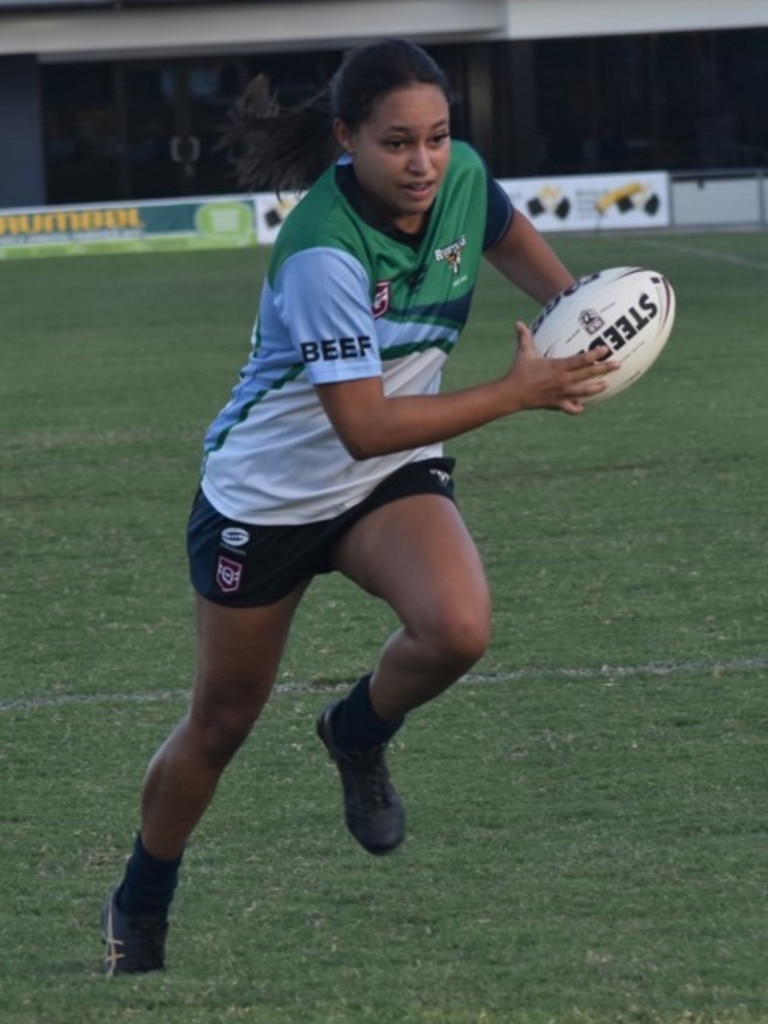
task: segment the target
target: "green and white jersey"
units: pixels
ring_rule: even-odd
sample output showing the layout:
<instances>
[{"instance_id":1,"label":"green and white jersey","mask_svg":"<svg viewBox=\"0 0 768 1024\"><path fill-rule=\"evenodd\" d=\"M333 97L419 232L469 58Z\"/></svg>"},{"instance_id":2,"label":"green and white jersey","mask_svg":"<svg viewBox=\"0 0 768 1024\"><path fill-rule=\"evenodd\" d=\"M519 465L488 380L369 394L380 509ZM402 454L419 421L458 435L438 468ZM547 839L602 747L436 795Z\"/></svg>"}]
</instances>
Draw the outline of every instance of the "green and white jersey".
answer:
<instances>
[{"instance_id":1,"label":"green and white jersey","mask_svg":"<svg viewBox=\"0 0 768 1024\"><path fill-rule=\"evenodd\" d=\"M437 444L358 461L349 455L324 412L315 385L381 376L386 396L436 395L440 388L442 367L467 320L482 253L504 235L513 216L510 200L490 176L484 162L467 144L453 142L448 169L423 232L416 239L379 220L357 188L350 164L342 162L325 172L286 219L274 248L252 337L252 352L228 403L205 434L202 489L213 506L228 518L256 524L300 524L333 518L359 503L385 478L406 463L442 455L442 446Z\"/></svg>"}]
</instances>

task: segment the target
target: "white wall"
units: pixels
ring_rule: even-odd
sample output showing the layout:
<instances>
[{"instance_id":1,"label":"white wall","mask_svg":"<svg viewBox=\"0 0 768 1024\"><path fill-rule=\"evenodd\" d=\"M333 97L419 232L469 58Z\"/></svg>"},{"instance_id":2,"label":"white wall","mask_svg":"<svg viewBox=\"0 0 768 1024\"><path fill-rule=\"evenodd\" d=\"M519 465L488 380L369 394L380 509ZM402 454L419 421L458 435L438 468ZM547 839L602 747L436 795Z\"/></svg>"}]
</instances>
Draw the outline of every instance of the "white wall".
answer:
<instances>
[{"instance_id":1,"label":"white wall","mask_svg":"<svg viewBox=\"0 0 768 1024\"><path fill-rule=\"evenodd\" d=\"M261 49L303 49L319 45L344 46L357 41L396 34L424 41L523 39L768 26L768 0L642 0L488 0L309 0L289 3L255 2L248 4L217 3L206 7L145 8L15 13L0 10L0 54L38 54L42 60L81 60L173 54L178 56L217 52L255 52Z\"/></svg>"},{"instance_id":2,"label":"white wall","mask_svg":"<svg viewBox=\"0 0 768 1024\"><path fill-rule=\"evenodd\" d=\"M512 39L618 35L710 29L727 29L768 26L768 0L658 0L526 0L504 0L507 11L506 37Z\"/></svg>"},{"instance_id":3,"label":"white wall","mask_svg":"<svg viewBox=\"0 0 768 1024\"><path fill-rule=\"evenodd\" d=\"M702 174L700 178L680 179L673 181L671 189L672 221L676 227L759 225L766 227L768 180L765 176L714 178Z\"/></svg>"},{"instance_id":4,"label":"white wall","mask_svg":"<svg viewBox=\"0 0 768 1024\"><path fill-rule=\"evenodd\" d=\"M331 0L324 2L309 2L233 4L221 3L208 6L123 9L0 16L0 54L19 52L39 54L43 60L149 56L168 52L178 56L206 53L256 52L260 49L302 49L323 45L332 46L392 35L410 35L415 38L476 39L503 38L506 25L506 8L500 0Z\"/></svg>"}]
</instances>

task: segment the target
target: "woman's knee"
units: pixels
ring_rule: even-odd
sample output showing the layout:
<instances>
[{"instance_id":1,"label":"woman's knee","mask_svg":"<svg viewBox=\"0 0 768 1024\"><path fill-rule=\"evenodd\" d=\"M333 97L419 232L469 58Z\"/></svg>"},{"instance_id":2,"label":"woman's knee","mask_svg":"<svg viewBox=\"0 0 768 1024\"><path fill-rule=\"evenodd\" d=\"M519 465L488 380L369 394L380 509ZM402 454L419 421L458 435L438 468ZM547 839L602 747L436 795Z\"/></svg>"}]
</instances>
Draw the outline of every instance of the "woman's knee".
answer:
<instances>
[{"instance_id":1,"label":"woman's knee","mask_svg":"<svg viewBox=\"0 0 768 1024\"><path fill-rule=\"evenodd\" d=\"M428 646L437 660L453 664L465 670L475 663L485 654L491 639L491 617L489 604L478 595L476 600L452 601L431 606L425 620L417 627L416 638Z\"/></svg>"},{"instance_id":2,"label":"woman's knee","mask_svg":"<svg viewBox=\"0 0 768 1024\"><path fill-rule=\"evenodd\" d=\"M249 703L236 705L220 703L209 699L204 702L193 705L190 715L190 722L197 735L200 754L212 767L224 767L231 759L249 736L261 712L262 705Z\"/></svg>"}]
</instances>

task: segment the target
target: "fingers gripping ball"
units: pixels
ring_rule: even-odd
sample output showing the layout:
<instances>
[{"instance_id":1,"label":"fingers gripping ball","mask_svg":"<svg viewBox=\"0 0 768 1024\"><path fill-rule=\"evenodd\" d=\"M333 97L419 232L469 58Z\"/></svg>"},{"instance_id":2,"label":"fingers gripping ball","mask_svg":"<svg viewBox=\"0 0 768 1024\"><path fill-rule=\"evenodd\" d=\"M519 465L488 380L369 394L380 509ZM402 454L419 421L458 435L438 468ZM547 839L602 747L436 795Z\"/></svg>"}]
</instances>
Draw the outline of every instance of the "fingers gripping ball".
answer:
<instances>
[{"instance_id":1,"label":"fingers gripping ball","mask_svg":"<svg viewBox=\"0 0 768 1024\"><path fill-rule=\"evenodd\" d=\"M658 272L642 268L618 267L604 270L581 278L551 300L541 311L530 328L535 347L541 355L551 358L571 356L604 345L609 351L605 358L620 363L620 368L606 377L607 388L599 394L584 399L584 404L596 404L616 395L636 382L655 362L670 336L674 322L676 305L674 292L668 280Z\"/></svg>"}]
</instances>

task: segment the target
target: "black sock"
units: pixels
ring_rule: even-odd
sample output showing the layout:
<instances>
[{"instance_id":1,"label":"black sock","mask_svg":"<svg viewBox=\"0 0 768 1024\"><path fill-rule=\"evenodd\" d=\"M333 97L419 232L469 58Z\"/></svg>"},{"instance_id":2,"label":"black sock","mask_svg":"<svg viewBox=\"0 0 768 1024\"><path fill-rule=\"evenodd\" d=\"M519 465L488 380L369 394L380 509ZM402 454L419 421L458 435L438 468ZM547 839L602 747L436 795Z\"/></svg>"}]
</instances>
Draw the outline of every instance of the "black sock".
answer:
<instances>
[{"instance_id":1,"label":"black sock","mask_svg":"<svg viewBox=\"0 0 768 1024\"><path fill-rule=\"evenodd\" d=\"M141 916L166 917L177 885L179 869L182 857L170 861L157 858L144 849L140 833L137 833L132 854L127 863L124 879L117 893L117 903L121 911L128 917Z\"/></svg>"},{"instance_id":2,"label":"black sock","mask_svg":"<svg viewBox=\"0 0 768 1024\"><path fill-rule=\"evenodd\" d=\"M388 742L403 724L404 716L394 721L385 721L378 716L371 704L369 692L370 674L362 677L355 685L347 696L340 704L333 717L333 731L336 744L343 751L349 753L365 751Z\"/></svg>"}]
</instances>

